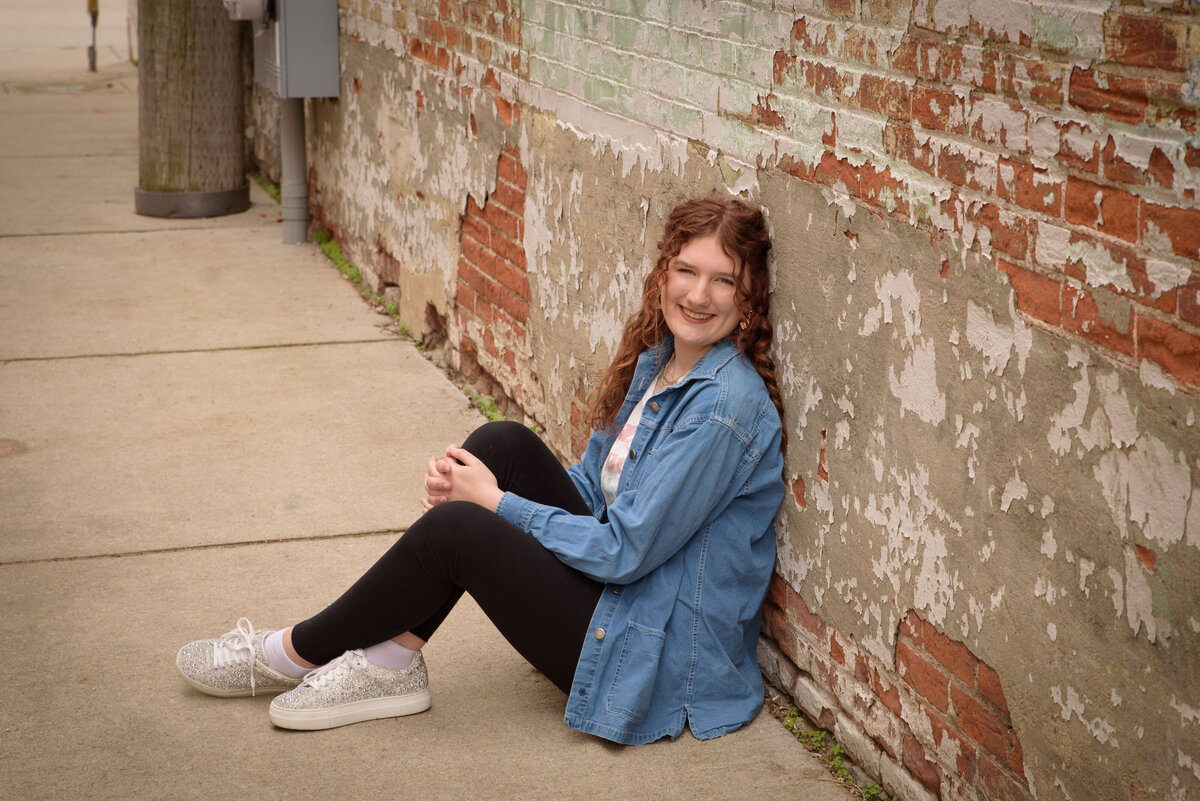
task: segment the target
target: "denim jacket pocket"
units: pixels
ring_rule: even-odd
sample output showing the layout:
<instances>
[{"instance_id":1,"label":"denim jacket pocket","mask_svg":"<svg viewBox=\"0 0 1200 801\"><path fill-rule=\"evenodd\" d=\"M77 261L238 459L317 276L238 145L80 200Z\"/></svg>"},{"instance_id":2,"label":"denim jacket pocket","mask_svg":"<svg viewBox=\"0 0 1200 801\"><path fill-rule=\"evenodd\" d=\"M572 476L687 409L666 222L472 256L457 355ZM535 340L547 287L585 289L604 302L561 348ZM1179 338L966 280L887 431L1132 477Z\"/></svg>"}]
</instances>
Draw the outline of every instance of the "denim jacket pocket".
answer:
<instances>
[{"instance_id":1,"label":"denim jacket pocket","mask_svg":"<svg viewBox=\"0 0 1200 801\"><path fill-rule=\"evenodd\" d=\"M610 712L637 722L641 721L649 710L666 636L664 631L652 628L630 621L616 666L607 699L607 707Z\"/></svg>"}]
</instances>

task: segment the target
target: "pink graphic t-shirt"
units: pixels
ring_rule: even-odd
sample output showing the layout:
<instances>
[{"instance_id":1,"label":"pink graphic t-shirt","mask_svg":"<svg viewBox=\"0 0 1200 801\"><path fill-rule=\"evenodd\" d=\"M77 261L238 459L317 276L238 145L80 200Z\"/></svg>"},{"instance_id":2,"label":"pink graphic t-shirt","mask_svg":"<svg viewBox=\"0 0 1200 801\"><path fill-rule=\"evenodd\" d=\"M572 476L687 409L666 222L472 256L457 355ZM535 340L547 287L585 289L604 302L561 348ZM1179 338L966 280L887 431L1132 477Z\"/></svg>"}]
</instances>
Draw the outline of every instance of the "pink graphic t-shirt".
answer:
<instances>
[{"instance_id":1,"label":"pink graphic t-shirt","mask_svg":"<svg viewBox=\"0 0 1200 801\"><path fill-rule=\"evenodd\" d=\"M647 400L658 388L659 378L651 384L630 415L613 444L601 471L600 479L601 489L607 505L611 505L615 500L620 479L634 437Z\"/></svg>"}]
</instances>

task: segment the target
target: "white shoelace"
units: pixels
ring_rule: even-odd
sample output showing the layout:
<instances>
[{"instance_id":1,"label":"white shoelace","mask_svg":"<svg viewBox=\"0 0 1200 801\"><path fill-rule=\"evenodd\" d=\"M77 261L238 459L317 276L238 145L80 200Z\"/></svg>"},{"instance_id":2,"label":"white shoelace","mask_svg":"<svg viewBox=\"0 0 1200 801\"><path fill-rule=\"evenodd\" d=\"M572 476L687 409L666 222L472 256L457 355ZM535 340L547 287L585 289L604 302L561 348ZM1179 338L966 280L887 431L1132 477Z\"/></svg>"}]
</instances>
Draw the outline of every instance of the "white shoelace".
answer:
<instances>
[{"instance_id":1,"label":"white shoelace","mask_svg":"<svg viewBox=\"0 0 1200 801\"><path fill-rule=\"evenodd\" d=\"M341 673L346 672L356 666L360 667L366 664L365 653L360 649L355 649L344 653L330 662L311 671L305 675L302 684L318 689L323 687Z\"/></svg>"},{"instance_id":2,"label":"white shoelace","mask_svg":"<svg viewBox=\"0 0 1200 801\"><path fill-rule=\"evenodd\" d=\"M245 617L238 619L236 628L225 634L217 640L214 646L214 666L218 667L241 662L249 662L251 695L255 694L254 660L255 656L253 641L255 631L250 621Z\"/></svg>"}]
</instances>

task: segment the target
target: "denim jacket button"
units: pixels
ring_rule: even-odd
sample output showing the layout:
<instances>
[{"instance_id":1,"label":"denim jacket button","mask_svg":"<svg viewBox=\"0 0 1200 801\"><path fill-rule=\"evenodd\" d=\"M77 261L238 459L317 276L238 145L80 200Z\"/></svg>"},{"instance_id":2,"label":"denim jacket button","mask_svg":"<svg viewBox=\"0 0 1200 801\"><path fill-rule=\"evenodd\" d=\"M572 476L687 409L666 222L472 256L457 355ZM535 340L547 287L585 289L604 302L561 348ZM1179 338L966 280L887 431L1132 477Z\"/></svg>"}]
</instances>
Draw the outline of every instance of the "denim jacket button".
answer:
<instances>
[{"instance_id":1,"label":"denim jacket button","mask_svg":"<svg viewBox=\"0 0 1200 801\"><path fill-rule=\"evenodd\" d=\"M602 628L597 628L594 633L595 638L598 640L603 640L605 636L605 630Z\"/></svg>"},{"instance_id":2,"label":"denim jacket button","mask_svg":"<svg viewBox=\"0 0 1200 801\"><path fill-rule=\"evenodd\" d=\"M649 407L652 412L657 412L659 409L659 404L656 402L650 402Z\"/></svg>"},{"instance_id":3,"label":"denim jacket button","mask_svg":"<svg viewBox=\"0 0 1200 801\"><path fill-rule=\"evenodd\" d=\"M628 455L630 459L635 459L637 458L637 454L636 450L631 448Z\"/></svg>"}]
</instances>

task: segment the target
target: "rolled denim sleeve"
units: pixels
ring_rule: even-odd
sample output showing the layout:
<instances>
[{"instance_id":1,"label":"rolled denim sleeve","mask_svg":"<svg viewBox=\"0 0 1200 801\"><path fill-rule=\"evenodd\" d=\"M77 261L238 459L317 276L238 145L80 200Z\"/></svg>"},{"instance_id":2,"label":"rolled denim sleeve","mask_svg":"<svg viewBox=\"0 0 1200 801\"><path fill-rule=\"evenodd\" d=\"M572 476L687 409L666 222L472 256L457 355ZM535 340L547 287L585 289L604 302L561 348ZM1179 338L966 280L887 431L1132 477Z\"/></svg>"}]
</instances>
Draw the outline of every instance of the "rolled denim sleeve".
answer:
<instances>
[{"instance_id":1,"label":"rolled denim sleeve","mask_svg":"<svg viewBox=\"0 0 1200 801\"><path fill-rule=\"evenodd\" d=\"M726 421L709 417L666 434L653 450L636 458L653 460L651 464L638 470L637 485L622 491L608 508L605 523L591 516L576 516L554 507L538 504L510 493L504 495L496 512L530 534L567 564L601 583L630 584L665 562L704 526L709 517L726 506L758 458L747 438Z\"/></svg>"}]
</instances>

